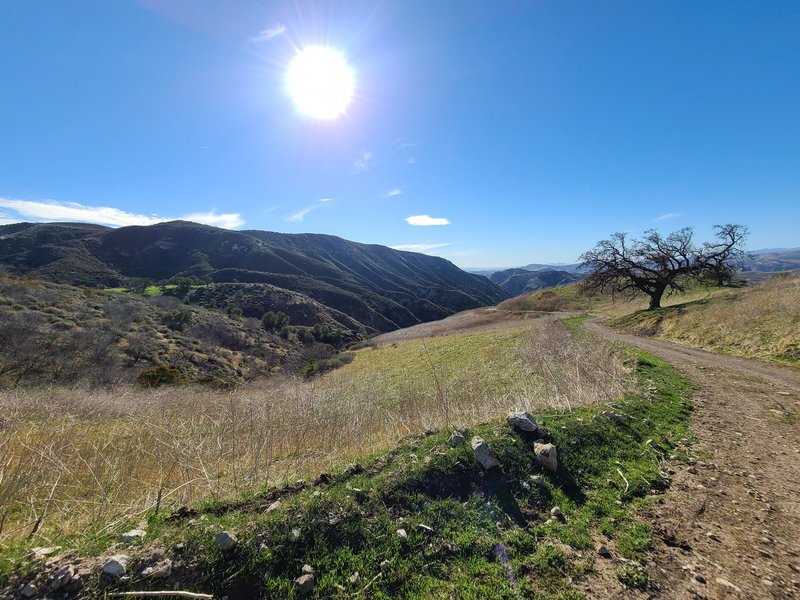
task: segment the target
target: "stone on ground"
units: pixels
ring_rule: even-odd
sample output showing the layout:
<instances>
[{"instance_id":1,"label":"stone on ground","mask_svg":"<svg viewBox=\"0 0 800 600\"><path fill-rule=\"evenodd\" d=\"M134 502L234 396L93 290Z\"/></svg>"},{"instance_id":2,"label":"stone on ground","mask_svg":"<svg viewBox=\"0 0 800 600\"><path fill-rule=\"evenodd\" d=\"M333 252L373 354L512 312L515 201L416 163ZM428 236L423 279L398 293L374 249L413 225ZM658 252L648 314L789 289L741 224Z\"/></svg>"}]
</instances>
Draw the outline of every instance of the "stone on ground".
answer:
<instances>
[{"instance_id":1,"label":"stone on ground","mask_svg":"<svg viewBox=\"0 0 800 600\"><path fill-rule=\"evenodd\" d=\"M233 535L226 531L216 534L215 539L218 548L224 552L230 550L236 546L237 541Z\"/></svg>"},{"instance_id":2,"label":"stone on ground","mask_svg":"<svg viewBox=\"0 0 800 600\"><path fill-rule=\"evenodd\" d=\"M114 577L119 577L125 574L127 569L127 565L130 559L125 555L114 555L105 562L102 568L102 572L107 575Z\"/></svg>"},{"instance_id":3,"label":"stone on ground","mask_svg":"<svg viewBox=\"0 0 800 600\"><path fill-rule=\"evenodd\" d=\"M313 589L315 582L315 576L312 574L304 574L294 580L294 582L297 586L298 592L301 596L309 594Z\"/></svg>"},{"instance_id":4,"label":"stone on ground","mask_svg":"<svg viewBox=\"0 0 800 600\"><path fill-rule=\"evenodd\" d=\"M511 426L522 431L529 432L536 432L539 428L538 424L530 413L523 411L516 411L508 414L507 421Z\"/></svg>"},{"instance_id":5,"label":"stone on ground","mask_svg":"<svg viewBox=\"0 0 800 600\"><path fill-rule=\"evenodd\" d=\"M499 466L499 462L494 453L486 442L481 438L476 436L471 439L471 446L475 457L482 467L487 470Z\"/></svg>"},{"instance_id":6,"label":"stone on ground","mask_svg":"<svg viewBox=\"0 0 800 600\"><path fill-rule=\"evenodd\" d=\"M554 473L558 468L558 454L556 446L551 443L542 443L536 442L534 445L534 451L537 462L547 470Z\"/></svg>"}]
</instances>

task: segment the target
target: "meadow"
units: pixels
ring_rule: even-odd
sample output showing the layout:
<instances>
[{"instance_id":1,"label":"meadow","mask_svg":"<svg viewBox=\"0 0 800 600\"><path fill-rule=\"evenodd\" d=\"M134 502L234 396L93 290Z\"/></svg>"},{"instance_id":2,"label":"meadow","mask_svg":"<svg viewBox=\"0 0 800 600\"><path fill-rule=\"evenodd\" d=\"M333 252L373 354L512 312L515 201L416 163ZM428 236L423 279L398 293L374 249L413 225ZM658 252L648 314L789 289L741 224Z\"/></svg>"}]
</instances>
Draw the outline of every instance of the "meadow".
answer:
<instances>
[{"instance_id":1,"label":"meadow","mask_svg":"<svg viewBox=\"0 0 800 600\"><path fill-rule=\"evenodd\" d=\"M562 323L551 318L520 319L484 330L380 344L357 350L353 362L325 376L309 380L275 377L265 383L228 390L181 386L146 389L130 386L101 389L42 387L5 391L0 398L0 455L5 457L0 465L0 542L52 546L67 538L79 546L118 532L145 516L212 499L220 500L309 477L386 450L407 434L475 425L519 408L544 413L604 402L627 394L634 386L631 363L605 344L581 339Z\"/></svg>"}]
</instances>

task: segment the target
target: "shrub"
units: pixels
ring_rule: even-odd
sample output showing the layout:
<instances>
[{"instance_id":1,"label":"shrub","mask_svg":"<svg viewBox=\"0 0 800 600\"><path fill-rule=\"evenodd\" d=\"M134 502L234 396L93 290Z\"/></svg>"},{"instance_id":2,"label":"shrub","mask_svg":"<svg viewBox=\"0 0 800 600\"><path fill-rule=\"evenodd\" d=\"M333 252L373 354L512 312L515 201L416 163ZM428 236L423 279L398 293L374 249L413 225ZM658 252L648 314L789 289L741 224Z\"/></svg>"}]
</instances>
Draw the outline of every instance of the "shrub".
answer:
<instances>
[{"instance_id":1,"label":"shrub","mask_svg":"<svg viewBox=\"0 0 800 600\"><path fill-rule=\"evenodd\" d=\"M262 325L265 330L270 331L281 330L289 325L289 319L288 315L280 311L276 312L268 311L262 316Z\"/></svg>"},{"instance_id":2,"label":"shrub","mask_svg":"<svg viewBox=\"0 0 800 600\"><path fill-rule=\"evenodd\" d=\"M183 382L180 371L172 367L159 366L141 372L137 377L137 382L146 387L158 387L164 385L176 385Z\"/></svg>"},{"instance_id":3,"label":"shrub","mask_svg":"<svg viewBox=\"0 0 800 600\"><path fill-rule=\"evenodd\" d=\"M192 314L190 311L184 309L167 313L162 316L162 322L170 329L181 332L185 331L191 324L193 319Z\"/></svg>"}]
</instances>

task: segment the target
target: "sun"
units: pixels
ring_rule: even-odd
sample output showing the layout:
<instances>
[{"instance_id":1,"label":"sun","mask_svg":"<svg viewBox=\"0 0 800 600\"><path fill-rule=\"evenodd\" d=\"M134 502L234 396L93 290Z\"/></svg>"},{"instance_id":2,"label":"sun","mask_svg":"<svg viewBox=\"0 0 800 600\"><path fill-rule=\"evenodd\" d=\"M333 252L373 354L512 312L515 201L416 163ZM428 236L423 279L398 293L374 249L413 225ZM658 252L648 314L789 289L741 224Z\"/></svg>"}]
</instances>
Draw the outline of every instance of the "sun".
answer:
<instances>
[{"instance_id":1,"label":"sun","mask_svg":"<svg viewBox=\"0 0 800 600\"><path fill-rule=\"evenodd\" d=\"M287 89L298 110L309 117L320 119L335 119L344 113L352 100L355 84L354 73L340 53L332 48L320 46L310 46L302 49L290 62L287 75Z\"/></svg>"}]
</instances>

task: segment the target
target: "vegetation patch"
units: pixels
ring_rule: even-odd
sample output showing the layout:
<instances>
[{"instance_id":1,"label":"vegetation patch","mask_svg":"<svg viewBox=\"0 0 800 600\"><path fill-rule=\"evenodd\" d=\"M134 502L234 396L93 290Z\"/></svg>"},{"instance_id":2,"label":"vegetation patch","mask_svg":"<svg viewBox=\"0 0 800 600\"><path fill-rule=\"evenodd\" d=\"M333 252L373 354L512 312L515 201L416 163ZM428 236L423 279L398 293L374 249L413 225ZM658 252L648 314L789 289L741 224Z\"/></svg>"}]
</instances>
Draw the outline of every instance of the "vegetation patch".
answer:
<instances>
[{"instance_id":1,"label":"vegetation patch","mask_svg":"<svg viewBox=\"0 0 800 600\"><path fill-rule=\"evenodd\" d=\"M167 557L173 565L169 585L229 597L293 598L299 595L298 581L306 564L314 571L312 597L343 597L358 593L372 597L581 598L598 559L594 547L607 544L619 564L618 579L627 587L646 588L649 580L636 563L649 549L651 531L635 519L636 507L649 496L663 491L670 483L662 473L658 461L688 440L687 423L690 412L688 383L662 361L637 352L637 375L640 391L606 404L535 415L559 454L559 469L553 474L539 467L532 448L536 435L513 430L504 420L489 422L466 430L466 441L451 446L451 432L445 429L408 437L394 449L347 468L319 476L313 483L294 484L282 490L269 489L235 502L214 501L176 512L146 515L145 546L127 548L131 578L125 581L87 576L82 582L84 594L104 590L163 589L165 584L140 577L143 569ZM52 574L19 545L4 548L0 565L2 583L8 590L32 580L42 588ZM138 523L120 522L81 549L102 555L121 552L115 536ZM468 440L477 434L489 443L501 466L485 472L475 460ZM225 530L237 540L231 549L221 550L214 537ZM67 537L57 542L67 548L74 546ZM556 505L564 516L550 517Z\"/></svg>"}]
</instances>

